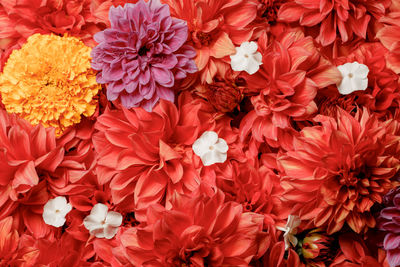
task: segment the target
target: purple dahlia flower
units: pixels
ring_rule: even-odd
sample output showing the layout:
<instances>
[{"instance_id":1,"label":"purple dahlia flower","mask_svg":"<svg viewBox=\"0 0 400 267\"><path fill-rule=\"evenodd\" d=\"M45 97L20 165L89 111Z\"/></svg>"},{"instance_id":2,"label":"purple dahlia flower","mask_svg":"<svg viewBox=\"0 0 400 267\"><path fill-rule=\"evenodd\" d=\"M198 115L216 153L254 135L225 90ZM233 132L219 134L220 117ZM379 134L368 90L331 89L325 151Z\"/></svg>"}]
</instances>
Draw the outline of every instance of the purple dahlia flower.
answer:
<instances>
[{"instance_id":1,"label":"purple dahlia flower","mask_svg":"<svg viewBox=\"0 0 400 267\"><path fill-rule=\"evenodd\" d=\"M135 4L127 4L123 7L110 7L109 17L112 27L94 35L94 40L99 43L92 51L92 68L100 71L97 76L97 83L107 84L107 98L112 101L119 97L123 105L128 108L141 106L150 112L160 98L174 102L174 92L173 87L176 79L186 78L187 73L195 73L197 69L193 59L196 54L194 48L185 44L188 34L188 28L185 21L171 17L168 5L162 4L157 0L151 0L147 2L140 0Z\"/></svg>"},{"instance_id":2,"label":"purple dahlia flower","mask_svg":"<svg viewBox=\"0 0 400 267\"><path fill-rule=\"evenodd\" d=\"M381 211L379 219L380 223L379 229L386 233L383 244L384 248L387 252L388 262L390 266L400 266L400 186L398 189L392 190L386 195L384 199L384 203L387 207L382 210Z\"/></svg>"}]
</instances>

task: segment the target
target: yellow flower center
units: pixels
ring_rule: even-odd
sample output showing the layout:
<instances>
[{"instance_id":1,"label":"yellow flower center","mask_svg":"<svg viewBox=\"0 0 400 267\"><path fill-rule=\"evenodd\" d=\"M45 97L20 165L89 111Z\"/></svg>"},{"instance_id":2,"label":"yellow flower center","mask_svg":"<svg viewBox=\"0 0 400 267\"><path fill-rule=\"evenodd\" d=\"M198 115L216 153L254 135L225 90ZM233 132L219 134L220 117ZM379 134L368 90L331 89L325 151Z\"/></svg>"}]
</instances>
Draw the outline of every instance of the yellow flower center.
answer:
<instances>
[{"instance_id":1,"label":"yellow flower center","mask_svg":"<svg viewBox=\"0 0 400 267\"><path fill-rule=\"evenodd\" d=\"M80 122L81 115L90 116L94 113L97 103L93 98L102 87L96 82L96 72L90 68L90 55L91 49L74 37L35 34L30 37L21 49L13 51L8 60L0 77L0 90L3 103L9 113L16 113L34 125L41 123L46 127L54 127L57 135L61 135L66 128Z\"/></svg>"}]
</instances>

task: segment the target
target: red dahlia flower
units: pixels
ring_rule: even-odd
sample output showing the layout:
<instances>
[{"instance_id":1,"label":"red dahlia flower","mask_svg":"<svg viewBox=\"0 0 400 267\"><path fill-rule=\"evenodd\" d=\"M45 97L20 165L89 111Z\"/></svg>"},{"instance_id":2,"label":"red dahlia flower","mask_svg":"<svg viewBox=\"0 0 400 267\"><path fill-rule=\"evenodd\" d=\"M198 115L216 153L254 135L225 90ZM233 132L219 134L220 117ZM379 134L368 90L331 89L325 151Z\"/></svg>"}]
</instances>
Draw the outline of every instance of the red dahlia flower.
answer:
<instances>
[{"instance_id":1,"label":"red dahlia flower","mask_svg":"<svg viewBox=\"0 0 400 267\"><path fill-rule=\"evenodd\" d=\"M28 229L36 237L42 237L50 232L50 228L44 224L42 217L43 206L51 195L68 195L88 192L90 188L83 184L83 178L93 177L92 172L94 156L90 144L84 143L75 146L72 151L65 151L64 142L71 140L71 136L61 140L56 140L53 127L46 129L40 125L33 127L27 122L14 115L8 115L4 110L0 110L0 195L0 219L10 215L20 215Z\"/></svg>"},{"instance_id":2,"label":"red dahlia flower","mask_svg":"<svg viewBox=\"0 0 400 267\"><path fill-rule=\"evenodd\" d=\"M389 13L389 14L381 19L381 21L385 25L378 32L376 36L381 42L389 51L386 55L385 54L388 67L392 69L395 73L400 74L400 13L398 9L398 11Z\"/></svg>"},{"instance_id":3,"label":"red dahlia flower","mask_svg":"<svg viewBox=\"0 0 400 267\"><path fill-rule=\"evenodd\" d=\"M261 255L267 243L267 233L262 232L263 219L262 215L249 212L243 212L241 205L234 202L224 202L224 194L220 191L214 192L214 189L207 188L207 196L204 192L197 196L190 197L176 194L170 210L166 210L156 204L147 210L147 224L126 230L121 236L121 242L126 251L127 259L135 266L194 266L198 267L209 266L247 266L252 259Z\"/></svg>"},{"instance_id":4,"label":"red dahlia flower","mask_svg":"<svg viewBox=\"0 0 400 267\"><path fill-rule=\"evenodd\" d=\"M254 107L254 111L249 112L243 119L240 127L242 140L251 133L253 138L258 142L262 142L265 140L271 145L278 146L278 137L283 131L292 127L292 121L306 119L318 109L314 101L318 89L340 81L341 76L337 68L321 57L316 48L311 37L304 37L303 33L298 31L290 31L282 34L274 40L268 42L266 34L260 37L258 41L258 46L263 56L263 63L260 67L260 71L253 75L243 75L251 92L252 91L260 91L259 95L252 97L251 101Z\"/></svg>"},{"instance_id":5,"label":"red dahlia flower","mask_svg":"<svg viewBox=\"0 0 400 267\"><path fill-rule=\"evenodd\" d=\"M336 119L319 115L314 119L322 126L307 127L302 130L299 137L295 137L292 150L282 154L277 158L283 170L281 186L286 190L282 197L292 204L292 213L300 216L301 220L313 222L316 227L327 228L327 233L331 234L340 230L345 223L357 233L367 230L367 227L375 227L376 222L371 213L371 207L376 203L381 203L383 197L392 187L392 181L400 168L398 154L394 148L400 144L397 137L391 136L388 125L395 122L381 123L365 109L356 113L355 117L338 108Z\"/></svg>"},{"instance_id":6,"label":"red dahlia flower","mask_svg":"<svg viewBox=\"0 0 400 267\"><path fill-rule=\"evenodd\" d=\"M197 53L195 60L197 66L199 70L202 83L211 83L219 68L224 64L230 60L225 58L235 53L235 45L239 46L242 42L249 41L253 33L253 29L248 27L251 22L256 18L257 12L257 0L218 0L220 1L208 0L195 1L189 0L162 0L170 6L171 14L173 16L187 21L190 35L189 39L195 48Z\"/></svg>"},{"instance_id":7,"label":"red dahlia flower","mask_svg":"<svg viewBox=\"0 0 400 267\"><path fill-rule=\"evenodd\" d=\"M368 86L366 90L354 92L348 95L341 95L338 90L336 85L331 86L327 89L319 91L316 100L318 106L320 110L320 114L335 116L336 112L337 106L349 112L351 112L357 105L360 107L366 107L371 111L377 113L381 117L394 113L393 110L399 106L400 94L400 90L399 77L393 71L386 67L385 55L388 51L382 44L378 42L368 43L363 44L346 56L340 57L334 60L336 65L342 65L346 63L357 62L365 65L369 68L368 79Z\"/></svg>"},{"instance_id":8,"label":"red dahlia flower","mask_svg":"<svg viewBox=\"0 0 400 267\"><path fill-rule=\"evenodd\" d=\"M335 258L332 264L328 266L335 267L351 267L355 266L370 267L375 267L380 266L385 267L389 267L384 255L378 251L378 255L373 255L364 242L358 235L352 234L343 234L339 236L339 240L340 250L341 250Z\"/></svg>"},{"instance_id":9,"label":"red dahlia flower","mask_svg":"<svg viewBox=\"0 0 400 267\"><path fill-rule=\"evenodd\" d=\"M254 263L254 267L303 267L306 265L301 262L299 255L291 247L285 253L285 242L281 241L274 244L270 250L269 249L262 258Z\"/></svg>"},{"instance_id":10,"label":"red dahlia flower","mask_svg":"<svg viewBox=\"0 0 400 267\"><path fill-rule=\"evenodd\" d=\"M199 174L195 168L201 168L200 159L193 153L192 144L205 130L214 130L229 143L234 142L238 134L232 134L231 138L226 138L224 132L229 132L229 121L225 119L219 120L220 127L216 128L216 124L210 109L210 105L202 101L193 101L184 94L179 98L179 111L173 103L163 100L154 108L153 112L149 113L140 108L116 110L106 110L104 114L98 117L96 128L99 132L95 133L93 137L94 146L98 154L98 163L97 172L100 185L109 182L114 203L118 204L123 201L130 204L130 209L134 208L135 212L146 209L149 204L168 201L175 190L180 193L188 193L199 187Z\"/></svg>"},{"instance_id":11,"label":"red dahlia flower","mask_svg":"<svg viewBox=\"0 0 400 267\"><path fill-rule=\"evenodd\" d=\"M285 22L297 22L302 26L311 27L315 26L320 33L316 39L323 47L331 44L336 40L338 31L342 42L351 41L354 34L361 38L366 39L367 29L372 20L376 20L385 15L386 9L390 6L391 0L379 0L375 1L363 0L327 0L317 1L291 0L281 6L278 13L278 19Z\"/></svg>"},{"instance_id":12,"label":"red dahlia flower","mask_svg":"<svg viewBox=\"0 0 400 267\"><path fill-rule=\"evenodd\" d=\"M34 266L35 263L40 253L39 249L33 246L30 242L26 242L28 236L24 234L21 236L18 232L18 222L10 216L0 220L0 266Z\"/></svg>"},{"instance_id":13,"label":"red dahlia flower","mask_svg":"<svg viewBox=\"0 0 400 267\"><path fill-rule=\"evenodd\" d=\"M280 185L280 180L278 175L264 165L257 168L251 166L249 162L239 163L233 163L232 173L227 173L225 177L221 175L217 175L217 185L225 194L227 199L242 204L244 211L255 212L264 215L265 228L272 226L271 231L275 232L275 224L280 221L283 224L288 215L289 210L285 209L280 198L283 192L283 190Z\"/></svg>"}]
</instances>

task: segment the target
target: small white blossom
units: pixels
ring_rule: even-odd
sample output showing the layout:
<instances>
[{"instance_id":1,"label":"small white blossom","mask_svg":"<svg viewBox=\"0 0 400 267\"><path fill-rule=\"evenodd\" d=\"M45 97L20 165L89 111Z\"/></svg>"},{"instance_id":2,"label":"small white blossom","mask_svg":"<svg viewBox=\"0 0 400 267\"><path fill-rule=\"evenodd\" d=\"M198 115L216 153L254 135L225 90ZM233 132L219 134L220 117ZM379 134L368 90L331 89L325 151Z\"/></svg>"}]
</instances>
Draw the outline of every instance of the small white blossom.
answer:
<instances>
[{"instance_id":1,"label":"small white blossom","mask_svg":"<svg viewBox=\"0 0 400 267\"><path fill-rule=\"evenodd\" d=\"M277 229L284 232L284 234L285 250L289 249L291 243L294 248L297 245L298 241L296 237L295 238L295 234L297 234L297 228L300 224L301 222L299 217L294 215L289 215L287 221L287 223L285 227L281 227L277 226Z\"/></svg>"},{"instance_id":2,"label":"small white blossom","mask_svg":"<svg viewBox=\"0 0 400 267\"><path fill-rule=\"evenodd\" d=\"M63 226L66 220L65 217L72 209L72 208L71 204L67 203L66 197L60 196L56 197L56 198L48 200L48 202L44 205L43 212L42 216L45 223L52 226L56 227L60 227Z\"/></svg>"},{"instance_id":3,"label":"small white blossom","mask_svg":"<svg viewBox=\"0 0 400 267\"><path fill-rule=\"evenodd\" d=\"M122 224L122 220L123 218L121 214L117 212L112 211L108 212L108 207L103 204L99 203L94 205L92 209L90 214L84 220L84 225L86 229L88 229L90 233L98 238L104 238L109 239L113 238L118 231L119 226Z\"/></svg>"},{"instance_id":4,"label":"small white blossom","mask_svg":"<svg viewBox=\"0 0 400 267\"><path fill-rule=\"evenodd\" d=\"M340 94L345 95L350 94L355 91L365 90L368 85L368 77L369 70L367 66L363 64L356 62L351 63L347 63L337 67L340 72L342 76L342 81L337 87Z\"/></svg>"},{"instance_id":5,"label":"small white blossom","mask_svg":"<svg viewBox=\"0 0 400 267\"><path fill-rule=\"evenodd\" d=\"M234 71L245 71L251 75L255 73L259 70L259 67L262 63L262 56L260 52L257 52L258 46L256 42L243 42L240 47L236 47L236 54L230 56L231 60L231 66Z\"/></svg>"},{"instance_id":6,"label":"small white blossom","mask_svg":"<svg viewBox=\"0 0 400 267\"><path fill-rule=\"evenodd\" d=\"M200 138L195 141L192 146L194 153L200 157L204 166L208 166L217 163L222 163L226 161L227 157L228 145L224 139L218 137L217 133L213 131L205 131Z\"/></svg>"}]
</instances>

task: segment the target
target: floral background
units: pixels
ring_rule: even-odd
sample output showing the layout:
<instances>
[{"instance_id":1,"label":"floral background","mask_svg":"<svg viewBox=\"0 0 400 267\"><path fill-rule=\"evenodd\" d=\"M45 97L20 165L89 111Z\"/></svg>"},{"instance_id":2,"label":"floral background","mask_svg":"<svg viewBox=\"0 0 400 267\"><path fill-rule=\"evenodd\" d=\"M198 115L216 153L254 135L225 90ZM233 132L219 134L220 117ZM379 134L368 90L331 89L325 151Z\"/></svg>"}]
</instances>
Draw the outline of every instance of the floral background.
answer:
<instances>
[{"instance_id":1,"label":"floral background","mask_svg":"<svg viewBox=\"0 0 400 267\"><path fill-rule=\"evenodd\" d=\"M400 1L395 0L72 0L0 0L0 266L224 266L289 267L297 266L392 267L400 265Z\"/></svg>"}]
</instances>

